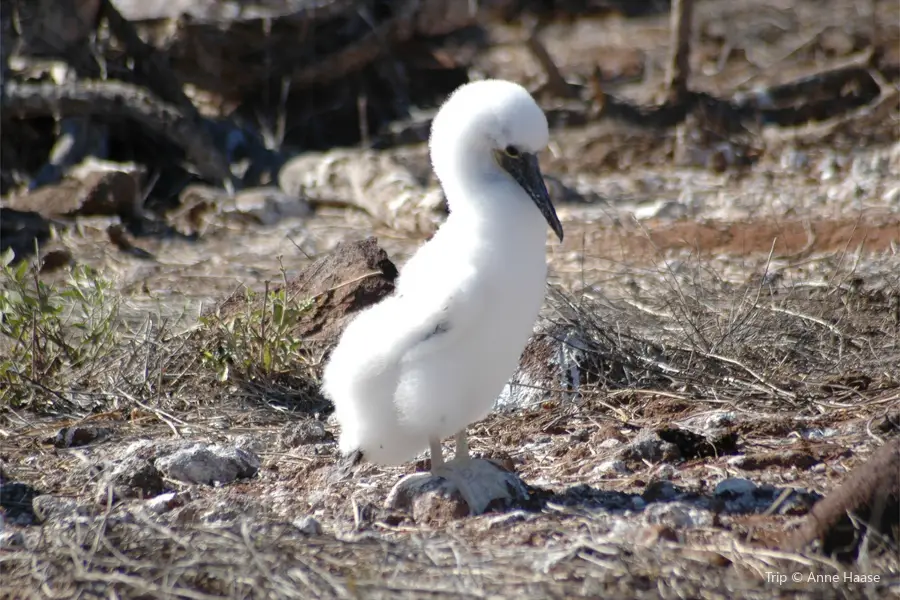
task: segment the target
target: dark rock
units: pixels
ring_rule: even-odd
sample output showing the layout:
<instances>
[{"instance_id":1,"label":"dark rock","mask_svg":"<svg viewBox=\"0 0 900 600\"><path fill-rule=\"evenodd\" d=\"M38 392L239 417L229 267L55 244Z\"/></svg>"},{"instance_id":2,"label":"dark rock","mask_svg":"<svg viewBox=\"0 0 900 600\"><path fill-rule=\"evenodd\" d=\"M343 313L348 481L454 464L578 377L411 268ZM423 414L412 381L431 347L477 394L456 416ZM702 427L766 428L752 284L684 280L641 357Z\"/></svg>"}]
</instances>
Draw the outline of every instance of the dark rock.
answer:
<instances>
[{"instance_id":1,"label":"dark rock","mask_svg":"<svg viewBox=\"0 0 900 600\"><path fill-rule=\"evenodd\" d=\"M107 474L103 476L98 484L96 498L99 503L105 503L111 494L114 501L132 497L139 498L151 498L163 492L165 488L162 475L158 469L148 460L133 455L127 457L120 462Z\"/></svg>"},{"instance_id":2,"label":"dark rock","mask_svg":"<svg viewBox=\"0 0 900 600\"><path fill-rule=\"evenodd\" d=\"M197 516L199 522L206 524L211 524L228 525L233 524L243 519L252 519L258 514L258 504L252 504L247 502L245 498L240 497L220 500L205 506Z\"/></svg>"},{"instance_id":3,"label":"dark rock","mask_svg":"<svg viewBox=\"0 0 900 600\"><path fill-rule=\"evenodd\" d=\"M758 488L752 481L742 478L730 478L722 481L715 487L714 495L732 498L752 493Z\"/></svg>"},{"instance_id":4,"label":"dark rock","mask_svg":"<svg viewBox=\"0 0 900 600\"><path fill-rule=\"evenodd\" d=\"M271 287L268 294L239 290L223 303L203 315L203 320L215 326L201 328L196 333L198 343L210 348L219 356L234 366L229 375L250 395L258 396L261 390L259 376L267 379L272 387L285 392L264 396L265 403L287 405L291 410L312 413L330 411L334 406L322 395L315 371L324 368L325 360L349 321L359 312L393 293L397 270L373 237L362 241L340 244L329 254L315 261L284 286ZM312 359L313 366L303 371L289 370L268 371L255 365L233 364L228 331L245 330L250 321L254 330L276 331L268 325L275 322L276 312L281 316L277 331L283 339L303 340L300 352Z\"/></svg>"},{"instance_id":5,"label":"dark rock","mask_svg":"<svg viewBox=\"0 0 900 600\"><path fill-rule=\"evenodd\" d=\"M492 461L481 459L473 459L467 467L467 476L491 482L497 489L491 493L494 498L484 507L469 507L456 485L450 480L424 472L415 473L404 478L394 486L385 503L387 508L397 510L409 510L416 522L437 524L464 517L470 514L480 514L488 510L521 508L530 502L530 495L527 487L515 473L502 468Z\"/></svg>"},{"instance_id":6,"label":"dark rock","mask_svg":"<svg viewBox=\"0 0 900 600\"><path fill-rule=\"evenodd\" d=\"M99 509L96 505L80 503L75 499L47 494L34 497L32 504L34 513L37 519L41 523L66 520L71 517L80 516L93 516L99 513Z\"/></svg>"},{"instance_id":7,"label":"dark rock","mask_svg":"<svg viewBox=\"0 0 900 600\"><path fill-rule=\"evenodd\" d=\"M281 444L286 448L294 448L299 446L329 441L333 439L333 435L325 429L324 424L319 420L311 418L297 423L291 423L285 426L279 437Z\"/></svg>"},{"instance_id":8,"label":"dark rock","mask_svg":"<svg viewBox=\"0 0 900 600\"><path fill-rule=\"evenodd\" d=\"M8 482L0 483L0 507L4 511L6 520L22 525L30 525L38 521L33 508L33 500L42 493L26 483Z\"/></svg>"},{"instance_id":9,"label":"dark rock","mask_svg":"<svg viewBox=\"0 0 900 600\"><path fill-rule=\"evenodd\" d=\"M734 454L737 450L737 433L723 433L716 436L706 436L676 427L663 427L656 431L657 436L662 440L676 445L682 457L687 460L706 457L715 457L730 454Z\"/></svg>"},{"instance_id":10,"label":"dark rock","mask_svg":"<svg viewBox=\"0 0 900 600\"><path fill-rule=\"evenodd\" d=\"M75 49L79 42L84 42L95 30L101 8L101 2L97 0L86 0L77 2L55 5L45 2L28 3L36 6L34 16L21 26L29 41L30 52L48 53L61 52L64 48L67 54L66 58L76 58L79 53ZM54 10L47 10L51 5Z\"/></svg>"},{"instance_id":11,"label":"dark rock","mask_svg":"<svg viewBox=\"0 0 900 600\"><path fill-rule=\"evenodd\" d=\"M632 472L625 463L626 462L616 459L610 459L601 462L595 467L594 472L598 474L626 475Z\"/></svg>"},{"instance_id":12,"label":"dark rock","mask_svg":"<svg viewBox=\"0 0 900 600\"><path fill-rule=\"evenodd\" d=\"M388 257L385 251L378 246L376 238L371 237L361 241L339 244L329 255L319 259L288 283L288 293L316 299L312 314L304 316L298 327L301 337L316 337L336 340L349 320L359 311L375 304L393 292L398 270Z\"/></svg>"},{"instance_id":13,"label":"dark rock","mask_svg":"<svg viewBox=\"0 0 900 600\"><path fill-rule=\"evenodd\" d=\"M258 498L251 498L240 495L231 497L219 498L196 499L175 508L165 515L166 520L176 525L212 525L228 527L233 526L241 521L250 520L259 518L262 507Z\"/></svg>"},{"instance_id":14,"label":"dark rock","mask_svg":"<svg viewBox=\"0 0 900 600\"><path fill-rule=\"evenodd\" d=\"M107 438L111 432L110 428L90 426L74 426L61 428L52 439L52 444L58 448L67 448L84 446Z\"/></svg>"},{"instance_id":15,"label":"dark rock","mask_svg":"<svg viewBox=\"0 0 900 600\"><path fill-rule=\"evenodd\" d=\"M674 501L686 493L669 481L654 481L647 485L641 497L646 503L657 502L665 502Z\"/></svg>"},{"instance_id":16,"label":"dark rock","mask_svg":"<svg viewBox=\"0 0 900 600\"><path fill-rule=\"evenodd\" d=\"M681 453L678 446L659 437L655 431L644 430L630 443L620 451L619 455L622 460L636 462L647 461L651 463L672 462L682 458Z\"/></svg>"},{"instance_id":17,"label":"dark rock","mask_svg":"<svg viewBox=\"0 0 900 600\"><path fill-rule=\"evenodd\" d=\"M345 455L341 455L336 461L329 471L325 480L332 484L347 480L355 476L358 471L366 465L362 452L357 449Z\"/></svg>"},{"instance_id":18,"label":"dark rock","mask_svg":"<svg viewBox=\"0 0 900 600\"><path fill-rule=\"evenodd\" d=\"M302 518L294 520L291 524L295 527L302 533L309 536L317 535L321 535L323 531L322 527L319 521L313 517L307 516Z\"/></svg>"},{"instance_id":19,"label":"dark rock","mask_svg":"<svg viewBox=\"0 0 900 600\"><path fill-rule=\"evenodd\" d=\"M74 259L70 251L63 249L56 249L45 253L41 256L40 263L40 273L43 274L53 272L67 266L74 264Z\"/></svg>"},{"instance_id":20,"label":"dark rock","mask_svg":"<svg viewBox=\"0 0 900 600\"><path fill-rule=\"evenodd\" d=\"M0 207L0 254L11 248L17 261L33 254L35 250L35 245L43 245L50 236L50 223L37 212L16 210L5 207Z\"/></svg>"},{"instance_id":21,"label":"dark rock","mask_svg":"<svg viewBox=\"0 0 900 600\"><path fill-rule=\"evenodd\" d=\"M243 449L196 443L157 459L154 465L169 478L188 483L195 483L209 485L229 483L239 478L248 478L254 476L259 470L260 462L257 456Z\"/></svg>"},{"instance_id":22,"label":"dark rock","mask_svg":"<svg viewBox=\"0 0 900 600\"><path fill-rule=\"evenodd\" d=\"M470 512L468 505L456 489L449 487L444 480L437 478L430 478L415 489L408 490L406 495L398 498L397 507L409 508L416 523L424 524L428 523L437 525L468 516Z\"/></svg>"},{"instance_id":23,"label":"dark rock","mask_svg":"<svg viewBox=\"0 0 900 600\"><path fill-rule=\"evenodd\" d=\"M34 211L47 218L62 216L85 215L118 215L124 220L131 220L139 212L138 203L140 199L139 188L135 175L119 171L94 171L87 174L80 179L69 178L58 183L38 188L29 193L17 197L9 203L11 208Z\"/></svg>"},{"instance_id":24,"label":"dark rock","mask_svg":"<svg viewBox=\"0 0 900 600\"><path fill-rule=\"evenodd\" d=\"M371 237L361 241L341 243L329 254L315 261L287 284L287 293L289 297L302 299L309 298L313 305L299 317L291 333L299 339L315 339L328 344L335 343L349 320L359 311L376 303L394 291L394 282L398 274L397 268L389 259L385 251L378 246L376 238ZM227 320L246 314L246 294L240 293L234 295L218 307L217 312L220 318Z\"/></svg>"},{"instance_id":25,"label":"dark rock","mask_svg":"<svg viewBox=\"0 0 900 600\"><path fill-rule=\"evenodd\" d=\"M768 512L782 515L803 514L816 499L816 494L799 489L793 489L787 494L784 488L779 488L769 485L757 485L749 480L741 478L730 478L722 481L716 486L714 491L715 499L722 512L733 514L759 514Z\"/></svg>"}]
</instances>

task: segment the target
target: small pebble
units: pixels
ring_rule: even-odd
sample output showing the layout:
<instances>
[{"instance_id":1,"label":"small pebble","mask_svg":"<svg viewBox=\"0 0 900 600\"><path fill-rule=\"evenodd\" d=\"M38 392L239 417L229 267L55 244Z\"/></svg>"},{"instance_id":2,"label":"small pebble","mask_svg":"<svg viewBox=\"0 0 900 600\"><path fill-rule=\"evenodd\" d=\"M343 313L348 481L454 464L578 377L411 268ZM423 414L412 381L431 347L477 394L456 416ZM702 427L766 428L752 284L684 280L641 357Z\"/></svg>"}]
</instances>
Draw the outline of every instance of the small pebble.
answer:
<instances>
[{"instance_id":1,"label":"small pebble","mask_svg":"<svg viewBox=\"0 0 900 600\"><path fill-rule=\"evenodd\" d=\"M741 478L729 478L719 483L714 490L715 496L728 495L734 495L736 496L751 493L758 487L752 481Z\"/></svg>"},{"instance_id":2,"label":"small pebble","mask_svg":"<svg viewBox=\"0 0 900 600\"><path fill-rule=\"evenodd\" d=\"M307 516L294 520L292 523L300 532L306 535L321 535L323 531L320 522L312 516Z\"/></svg>"}]
</instances>

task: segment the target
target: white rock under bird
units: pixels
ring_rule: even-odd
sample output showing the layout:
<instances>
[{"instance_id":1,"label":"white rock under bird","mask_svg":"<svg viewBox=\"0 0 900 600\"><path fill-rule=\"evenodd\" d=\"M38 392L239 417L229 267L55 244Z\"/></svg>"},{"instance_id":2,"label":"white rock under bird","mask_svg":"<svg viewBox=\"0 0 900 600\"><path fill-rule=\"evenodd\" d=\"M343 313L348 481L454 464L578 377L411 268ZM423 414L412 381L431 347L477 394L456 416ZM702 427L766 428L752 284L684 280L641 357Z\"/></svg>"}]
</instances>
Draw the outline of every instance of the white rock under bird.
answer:
<instances>
[{"instance_id":1,"label":"white rock under bird","mask_svg":"<svg viewBox=\"0 0 900 600\"><path fill-rule=\"evenodd\" d=\"M341 430L339 442L342 453L361 452L364 460L392 466L412 459L426 448L430 449L432 474L455 483L473 515L483 512L492 500L505 495L505 487L482 461L470 458L465 427L486 416L514 371L537 317L545 295L547 224L561 241L564 233L540 172L537 154L549 144L548 120L526 89L508 81L488 80L463 85L446 101L433 121L430 143L432 165L447 197L450 214L431 240L421 247L401 270L394 294L360 313L346 328L324 371L323 390L332 401ZM456 435L456 457L446 462L442 454L441 439Z\"/></svg>"}]
</instances>

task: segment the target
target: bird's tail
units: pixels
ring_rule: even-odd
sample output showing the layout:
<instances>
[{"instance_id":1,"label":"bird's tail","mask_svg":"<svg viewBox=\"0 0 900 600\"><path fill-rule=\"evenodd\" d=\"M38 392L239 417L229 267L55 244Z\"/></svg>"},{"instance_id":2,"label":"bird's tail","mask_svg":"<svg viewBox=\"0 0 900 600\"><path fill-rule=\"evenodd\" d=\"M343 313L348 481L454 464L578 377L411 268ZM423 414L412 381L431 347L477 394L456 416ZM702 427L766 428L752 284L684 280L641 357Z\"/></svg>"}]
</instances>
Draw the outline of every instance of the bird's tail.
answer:
<instances>
[{"instance_id":1,"label":"bird's tail","mask_svg":"<svg viewBox=\"0 0 900 600\"><path fill-rule=\"evenodd\" d=\"M362 313L347 326L338 345L332 353L323 375L322 392L334 402L336 418L342 427L338 445L344 455L360 449L368 460L383 464L395 464L411 458L406 451L396 454L391 450L399 440L386 438L406 436L400 423L395 398L401 371L399 362L409 346L403 332L397 331L397 323L404 321L392 318L395 307L390 299ZM407 440L396 446L408 446L411 441Z\"/></svg>"}]
</instances>

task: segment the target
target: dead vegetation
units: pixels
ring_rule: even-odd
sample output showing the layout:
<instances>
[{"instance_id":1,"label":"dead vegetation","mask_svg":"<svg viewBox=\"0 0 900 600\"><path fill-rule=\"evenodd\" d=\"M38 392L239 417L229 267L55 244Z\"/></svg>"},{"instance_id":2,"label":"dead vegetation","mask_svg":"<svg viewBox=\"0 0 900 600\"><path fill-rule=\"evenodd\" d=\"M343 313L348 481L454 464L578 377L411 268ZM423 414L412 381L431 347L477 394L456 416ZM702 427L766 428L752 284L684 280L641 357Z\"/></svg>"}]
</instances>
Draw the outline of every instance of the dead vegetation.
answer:
<instances>
[{"instance_id":1,"label":"dead vegetation","mask_svg":"<svg viewBox=\"0 0 900 600\"><path fill-rule=\"evenodd\" d=\"M397 534L355 535L340 540L320 537L307 538L292 524L241 524L225 527L184 526L176 530L159 526L149 517L118 518L111 514L97 524L45 538L35 566L33 584L56 583L46 590L62 595L79 588L86 595L102 595L111 590L124 597L186 598L267 596L289 598L327 597L342 598L467 598L477 595L553 597L620 595L632 598L691 597L709 590L721 590L736 598L768 598L772 593L747 583L749 578L764 577L766 572L799 570L830 574L841 573L840 567L827 561L813 561L796 555L736 546L700 545L686 553L670 543L631 555L617 543L599 543L578 535L567 536L566 550L549 553L538 548L490 543L464 549L458 542L422 538L399 543L390 539ZM786 583L778 593L784 597L804 597L812 588L817 598L865 597L832 586ZM547 517L561 530L579 530L589 520L562 513ZM123 562L128 564L128 573L121 572Z\"/></svg>"},{"instance_id":2,"label":"dead vegetation","mask_svg":"<svg viewBox=\"0 0 900 600\"><path fill-rule=\"evenodd\" d=\"M351 315L392 292L397 270L372 237L362 242L345 244L289 281L282 270L282 282L267 282L260 293L242 287L219 305L203 313L195 326L180 332L158 314L130 323L119 315L121 299L112 292L113 283L86 267L72 267L63 283L55 285L41 281L38 268L23 260L12 266L13 252L7 252L0 274L1 347L7 357L0 365L0 400L3 406L41 416L86 418L93 413L125 415L130 410L147 409L147 403L169 409L171 399L213 393L216 388L238 385L247 396L288 405L294 410L315 412L326 408L315 384L319 362Z\"/></svg>"},{"instance_id":3,"label":"dead vegetation","mask_svg":"<svg viewBox=\"0 0 900 600\"><path fill-rule=\"evenodd\" d=\"M45 518L37 533L1 556L5 571L27 585L63 595L114 590L121 596L186 597L265 595L277 597L450 597L509 593L510 588L539 597L622 594L636 597L691 596L710 589L726 589L731 597L764 598L773 592L765 573L802 571L821 575L859 570L882 574L879 585L781 584L780 593L793 597L864 597L886 593L896 570L897 543L888 524L868 545L865 563L842 563L808 549L781 550L782 543L816 497L824 470L810 468L865 453L874 440L897 439L889 418L900 402L895 366L900 360L900 334L891 305L896 293L896 264L882 265L889 286L871 290L842 284L848 273L832 273L835 283L774 281L764 276L744 286L730 286L699 260L678 276L664 263L635 284L642 291L631 298L614 298L589 289L575 295L554 288L547 307L549 332L577 353L559 383L543 386L539 404L499 413L473 427L472 447L514 466L533 487L531 508L426 526L380 507L384 495L403 470L365 466L340 482L327 481L336 457L333 442L288 446L283 433L311 406L295 402L304 389L287 381L294 402L285 402L273 377L260 386L261 369L236 388L203 359L211 334L226 335L229 320L219 318L215 329L144 341L144 387L109 387L136 375L128 363L105 360L109 374L93 394L74 394L64 404L42 387L61 419L21 422L21 408L7 413L5 429L30 442L22 450L5 449L6 471L39 491L69 495L80 507L74 515ZM130 439L249 440L262 451L263 475L219 490L167 480L165 500L84 502L103 471L77 483L76 454L48 452L40 447L60 426L106 428L107 434L83 447L102 456ZM704 482L706 469L720 469L758 481L753 508L730 506L730 496ZM256 335L263 315L247 308L245 330ZM314 514L328 534L309 533L303 514ZM20 461L35 451L40 457L40 476ZM529 363L527 350L522 369L547 369L553 361ZM194 356L190 368L171 368L186 356ZM625 463L607 470L609 460Z\"/></svg>"},{"instance_id":4,"label":"dead vegetation","mask_svg":"<svg viewBox=\"0 0 900 600\"><path fill-rule=\"evenodd\" d=\"M701 261L659 266L657 271L629 272L633 294L613 301L600 290L586 290L576 297L553 293L548 308L562 318L556 322L584 347L578 349L590 356L589 363L581 366L585 383L596 383L603 390L643 388L677 391L686 399L716 398L719 402L740 406L745 410L764 409L757 401L773 406L790 406L797 411L809 410L818 401L858 398L857 392L895 391L900 383L894 368L900 358L898 305L900 301L900 281L895 274L896 260L887 260L880 273L867 281L846 273L832 273L826 282L785 281L783 275L762 271L746 283L734 285Z\"/></svg>"},{"instance_id":5,"label":"dead vegetation","mask_svg":"<svg viewBox=\"0 0 900 600\"><path fill-rule=\"evenodd\" d=\"M62 2L67 12L45 11L51 3L2 1L4 70L1 245L33 260L4 266L0 288L0 592L9 597L585 597L880 598L896 592L900 570L896 519L875 520L881 502L841 496L815 504L848 480L886 489L889 508L895 483L872 472L896 446L900 397L900 272L897 221L898 26L893 2L671 2L615 2L489 2L474 3L282 2L243 7L231 2L147 4L118 0ZM476 73L520 80L536 92L554 127L554 153L543 161L566 227L566 245L550 246L553 283L542 319L502 408L470 429L472 449L514 467L531 487L530 501L476 518L417 520L381 505L393 483L425 462L384 469L361 463L336 478L335 426L316 387L320 361L351 312L391 291L398 265L441 218L442 207L422 145L431 109L454 87ZM258 469L221 486L187 482L160 469L166 454L196 444L217 446L259 459ZM375 234L385 251L369 241L348 252L336 243ZM362 143L364 150L294 153ZM152 12L188 10L192 18Z\"/></svg>"}]
</instances>

